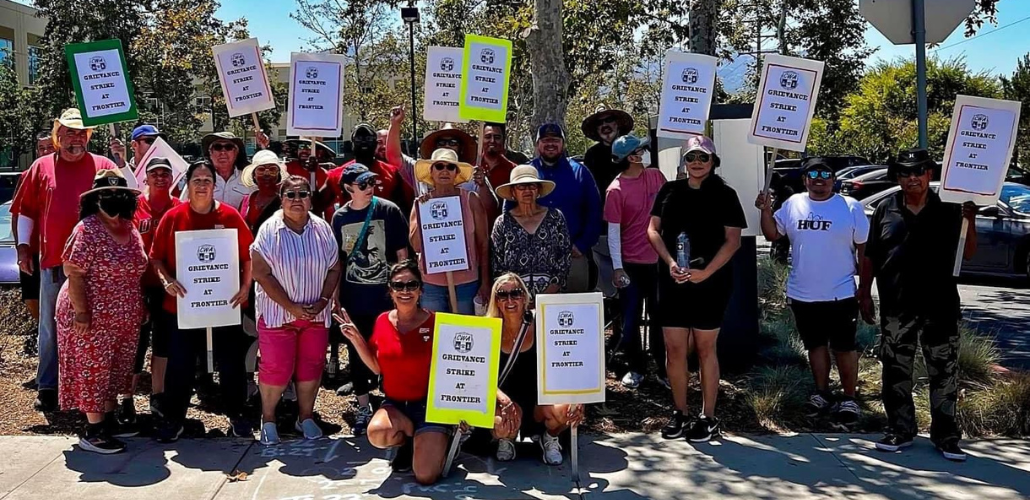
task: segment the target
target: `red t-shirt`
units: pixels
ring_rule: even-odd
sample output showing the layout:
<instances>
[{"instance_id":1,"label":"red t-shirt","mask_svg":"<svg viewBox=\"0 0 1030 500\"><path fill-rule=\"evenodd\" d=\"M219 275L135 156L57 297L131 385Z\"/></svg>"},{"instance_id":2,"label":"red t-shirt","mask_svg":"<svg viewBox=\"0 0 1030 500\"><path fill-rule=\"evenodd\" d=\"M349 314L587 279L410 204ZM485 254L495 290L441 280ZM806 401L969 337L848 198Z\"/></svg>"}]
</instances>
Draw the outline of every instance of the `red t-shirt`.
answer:
<instances>
[{"instance_id":1,"label":"red t-shirt","mask_svg":"<svg viewBox=\"0 0 1030 500\"><path fill-rule=\"evenodd\" d=\"M502 155L498 164L489 170L487 177L488 178L492 188L495 189L501 185L509 183L511 171L517 166L512 162ZM486 168L484 163L483 167Z\"/></svg>"},{"instance_id":2,"label":"red t-shirt","mask_svg":"<svg viewBox=\"0 0 1030 500\"><path fill-rule=\"evenodd\" d=\"M420 401L427 398L432 356L435 314L431 313L427 320L416 328L402 334L390 323L388 311L378 317L370 340L369 345L379 364L383 380L383 391L388 398L399 401Z\"/></svg>"},{"instance_id":3,"label":"red t-shirt","mask_svg":"<svg viewBox=\"0 0 1030 500\"><path fill-rule=\"evenodd\" d=\"M302 177L310 180L310 176L311 172L304 167L300 160L295 159L285 164L287 171L291 176L294 175ZM320 165L314 172L317 185L311 187L313 191L318 191L324 186L328 177L328 173L326 169Z\"/></svg>"},{"instance_id":4,"label":"red t-shirt","mask_svg":"<svg viewBox=\"0 0 1030 500\"><path fill-rule=\"evenodd\" d=\"M37 226L33 228L33 233L29 240L30 253L33 255L38 256L39 250L39 227ZM16 193L29 174L30 170L27 170L22 172L19 178L18 184L16 187ZM17 225L12 216L12 226L17 227Z\"/></svg>"},{"instance_id":5,"label":"red t-shirt","mask_svg":"<svg viewBox=\"0 0 1030 500\"><path fill-rule=\"evenodd\" d=\"M59 153L54 153L37 159L24 174L12 204L11 212L33 220L40 239L40 269L48 269L62 265L62 250L79 219L80 194L91 189L96 172L103 169L117 169L116 165L107 158L89 153L85 154L79 161L69 162L59 159Z\"/></svg>"},{"instance_id":6,"label":"red t-shirt","mask_svg":"<svg viewBox=\"0 0 1030 500\"><path fill-rule=\"evenodd\" d=\"M253 242L253 238L243 218L235 208L219 202L215 209L206 214L200 214L193 211L188 203L184 202L166 212L157 227L149 254L151 260L162 262L170 274L175 275L176 268L175 233L180 231L222 229L238 229L239 258L242 276L242 265L250 261L249 247ZM171 313L177 313L176 298L166 294L163 306L165 310Z\"/></svg>"},{"instance_id":7,"label":"red t-shirt","mask_svg":"<svg viewBox=\"0 0 1030 500\"><path fill-rule=\"evenodd\" d=\"M397 168L389 164L375 160L372 165L368 165L369 170L378 175L376 181L375 196L389 200L398 205L404 214L409 214L414 200L414 190L402 178ZM352 161L329 171L326 183L333 195L334 205L327 208L326 213L326 220L330 220L336 209L343 206L350 200L350 196L341 188L340 184L344 169L356 162Z\"/></svg>"},{"instance_id":8,"label":"red t-shirt","mask_svg":"<svg viewBox=\"0 0 1030 500\"><path fill-rule=\"evenodd\" d=\"M141 194L138 198L137 210L135 211L133 222L141 236L144 247L144 252L148 254L152 247L157 227L163 216L173 208L183 203L176 198L171 197L163 212L155 212L145 195ZM143 277L143 285L146 287L160 286L160 283L152 268L148 268Z\"/></svg>"}]
</instances>

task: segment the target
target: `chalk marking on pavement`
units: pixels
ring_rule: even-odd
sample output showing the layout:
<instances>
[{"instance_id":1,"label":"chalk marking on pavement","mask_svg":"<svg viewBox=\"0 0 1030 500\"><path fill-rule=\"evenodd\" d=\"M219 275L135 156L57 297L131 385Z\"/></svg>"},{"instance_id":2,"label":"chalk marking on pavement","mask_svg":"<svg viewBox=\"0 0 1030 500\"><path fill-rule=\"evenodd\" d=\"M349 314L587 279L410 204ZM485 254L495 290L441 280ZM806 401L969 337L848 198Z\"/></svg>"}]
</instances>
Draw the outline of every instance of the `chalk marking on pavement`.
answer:
<instances>
[{"instance_id":1,"label":"chalk marking on pavement","mask_svg":"<svg viewBox=\"0 0 1030 500\"><path fill-rule=\"evenodd\" d=\"M326 454L324 460L323 458L323 463L328 463L339 456L334 454L336 449L342 440L343 439L337 439L332 441L333 443L329 450Z\"/></svg>"}]
</instances>

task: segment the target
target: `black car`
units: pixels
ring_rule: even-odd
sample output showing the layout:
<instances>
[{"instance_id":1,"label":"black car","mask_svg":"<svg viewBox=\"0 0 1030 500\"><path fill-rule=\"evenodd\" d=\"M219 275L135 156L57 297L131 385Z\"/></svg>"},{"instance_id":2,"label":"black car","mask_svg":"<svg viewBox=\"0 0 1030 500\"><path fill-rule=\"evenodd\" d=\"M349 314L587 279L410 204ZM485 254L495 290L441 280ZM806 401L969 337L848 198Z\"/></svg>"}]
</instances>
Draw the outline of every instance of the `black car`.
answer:
<instances>
[{"instance_id":1,"label":"black car","mask_svg":"<svg viewBox=\"0 0 1030 500\"><path fill-rule=\"evenodd\" d=\"M846 180L850 180L858 177L886 167L882 165L862 165L864 166L849 167L841 170L836 173L834 187L834 192L840 192L842 181Z\"/></svg>"},{"instance_id":2,"label":"black car","mask_svg":"<svg viewBox=\"0 0 1030 500\"><path fill-rule=\"evenodd\" d=\"M804 182L801 175L801 167L804 159L780 159L775 162L773 178L771 184L771 188L778 200L785 200L791 195L805 191ZM869 165L869 161L865 158L856 156L825 156L823 160L837 173L850 168Z\"/></svg>"}]
</instances>

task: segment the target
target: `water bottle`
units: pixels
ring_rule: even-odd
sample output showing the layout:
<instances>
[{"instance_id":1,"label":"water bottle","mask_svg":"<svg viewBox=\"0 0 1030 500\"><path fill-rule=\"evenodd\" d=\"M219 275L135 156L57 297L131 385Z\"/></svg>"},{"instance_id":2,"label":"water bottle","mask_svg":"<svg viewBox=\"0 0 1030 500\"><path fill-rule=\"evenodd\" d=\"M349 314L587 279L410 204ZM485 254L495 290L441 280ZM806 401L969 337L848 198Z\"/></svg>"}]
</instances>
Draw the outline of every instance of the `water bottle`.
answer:
<instances>
[{"instance_id":1,"label":"water bottle","mask_svg":"<svg viewBox=\"0 0 1030 500\"><path fill-rule=\"evenodd\" d=\"M677 237L676 254L676 258L677 266L682 269L686 269L689 267L690 255L690 244L689 239L685 232L681 232Z\"/></svg>"}]
</instances>

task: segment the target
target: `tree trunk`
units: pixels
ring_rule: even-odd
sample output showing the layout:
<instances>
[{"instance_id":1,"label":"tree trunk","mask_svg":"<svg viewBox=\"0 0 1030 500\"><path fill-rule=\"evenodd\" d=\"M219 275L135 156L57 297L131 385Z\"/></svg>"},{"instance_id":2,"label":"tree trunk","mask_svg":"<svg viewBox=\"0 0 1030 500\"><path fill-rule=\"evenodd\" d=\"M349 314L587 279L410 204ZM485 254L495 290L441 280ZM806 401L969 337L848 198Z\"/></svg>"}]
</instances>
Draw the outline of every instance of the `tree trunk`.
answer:
<instances>
[{"instance_id":1,"label":"tree trunk","mask_svg":"<svg viewBox=\"0 0 1030 500\"><path fill-rule=\"evenodd\" d=\"M557 123L565 129L565 119L569 98L570 76L565 66L562 39L562 0L535 0L535 20L527 38L527 50L529 54L533 79L534 110L531 125L533 130L545 123Z\"/></svg>"},{"instance_id":2,"label":"tree trunk","mask_svg":"<svg viewBox=\"0 0 1030 500\"><path fill-rule=\"evenodd\" d=\"M721 8L722 0L691 0L689 15L689 47L691 52L713 56L716 55L718 32L718 16Z\"/></svg>"}]
</instances>

